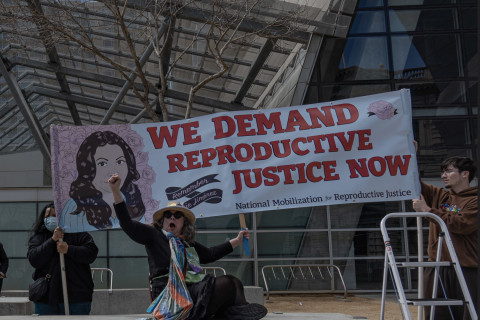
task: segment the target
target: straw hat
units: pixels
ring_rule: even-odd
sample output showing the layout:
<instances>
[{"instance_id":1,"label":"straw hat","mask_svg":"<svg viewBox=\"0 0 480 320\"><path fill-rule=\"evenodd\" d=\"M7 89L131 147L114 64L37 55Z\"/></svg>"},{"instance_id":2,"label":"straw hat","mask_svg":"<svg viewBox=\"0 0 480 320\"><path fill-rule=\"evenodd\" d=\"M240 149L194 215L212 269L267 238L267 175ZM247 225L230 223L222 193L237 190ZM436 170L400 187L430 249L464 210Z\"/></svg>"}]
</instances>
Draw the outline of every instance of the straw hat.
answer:
<instances>
[{"instance_id":1,"label":"straw hat","mask_svg":"<svg viewBox=\"0 0 480 320\"><path fill-rule=\"evenodd\" d=\"M161 219L166 211L177 211L182 212L185 218L188 219L191 224L195 224L195 217L192 211L185 207L182 203L173 201L174 202L171 202L167 203L166 207L160 209L153 214L153 218L154 222L156 222Z\"/></svg>"}]
</instances>

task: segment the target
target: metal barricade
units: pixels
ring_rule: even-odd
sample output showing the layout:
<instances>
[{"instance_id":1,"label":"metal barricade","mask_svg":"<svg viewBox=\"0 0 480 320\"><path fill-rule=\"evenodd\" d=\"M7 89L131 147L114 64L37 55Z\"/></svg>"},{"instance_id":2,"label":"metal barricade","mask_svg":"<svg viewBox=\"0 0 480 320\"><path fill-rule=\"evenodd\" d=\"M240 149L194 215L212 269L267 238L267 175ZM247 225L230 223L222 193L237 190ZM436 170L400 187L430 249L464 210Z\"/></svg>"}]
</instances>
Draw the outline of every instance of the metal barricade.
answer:
<instances>
[{"instance_id":1,"label":"metal barricade","mask_svg":"<svg viewBox=\"0 0 480 320\"><path fill-rule=\"evenodd\" d=\"M342 275L339 268L335 265L331 264L297 264L295 265L267 265L262 268L262 274L265 285L266 293L266 300L269 300L270 289L269 289L265 272L267 270L271 270L274 280L286 280L290 281L295 279L308 280L330 281L331 292L335 292L335 271L337 271L340 280L343 286L343 295L345 300L347 297L347 289ZM310 290L305 292L311 292Z\"/></svg>"},{"instance_id":2,"label":"metal barricade","mask_svg":"<svg viewBox=\"0 0 480 320\"><path fill-rule=\"evenodd\" d=\"M94 275L96 271L100 272L100 282L103 283L104 273L105 272L110 274L110 283L109 292L110 294L113 293L113 272L111 269L107 268L91 268L92 278L93 279L94 279Z\"/></svg>"},{"instance_id":3,"label":"metal barricade","mask_svg":"<svg viewBox=\"0 0 480 320\"><path fill-rule=\"evenodd\" d=\"M202 267L203 270L205 274L210 273L214 273L212 274L216 277L217 276L217 272L222 272L224 276L225 274L226 276L226 270L221 267Z\"/></svg>"}]
</instances>

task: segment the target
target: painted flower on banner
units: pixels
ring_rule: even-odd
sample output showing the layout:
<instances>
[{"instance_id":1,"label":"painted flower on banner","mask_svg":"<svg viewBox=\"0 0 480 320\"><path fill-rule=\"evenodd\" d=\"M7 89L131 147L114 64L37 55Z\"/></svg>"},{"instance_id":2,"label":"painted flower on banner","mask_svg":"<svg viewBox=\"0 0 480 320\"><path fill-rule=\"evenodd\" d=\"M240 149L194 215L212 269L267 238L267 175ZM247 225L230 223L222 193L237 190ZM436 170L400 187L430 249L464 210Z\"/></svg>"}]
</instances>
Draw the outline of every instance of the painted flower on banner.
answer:
<instances>
[{"instance_id":1,"label":"painted flower on banner","mask_svg":"<svg viewBox=\"0 0 480 320\"><path fill-rule=\"evenodd\" d=\"M391 118L395 115L397 114L397 109L395 109L393 105L389 102L384 100L380 100L374 102L369 105L368 110L368 116L376 115L379 119L383 120L387 120Z\"/></svg>"}]
</instances>

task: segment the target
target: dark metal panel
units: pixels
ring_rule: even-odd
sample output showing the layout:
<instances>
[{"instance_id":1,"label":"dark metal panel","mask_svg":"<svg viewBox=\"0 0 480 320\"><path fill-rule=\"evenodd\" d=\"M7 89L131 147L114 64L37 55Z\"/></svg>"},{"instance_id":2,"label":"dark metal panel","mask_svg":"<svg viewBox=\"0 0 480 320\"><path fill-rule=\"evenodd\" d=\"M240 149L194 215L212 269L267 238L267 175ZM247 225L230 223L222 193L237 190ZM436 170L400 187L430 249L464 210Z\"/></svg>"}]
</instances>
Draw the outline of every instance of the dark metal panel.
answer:
<instances>
[{"instance_id":1,"label":"dark metal panel","mask_svg":"<svg viewBox=\"0 0 480 320\"><path fill-rule=\"evenodd\" d=\"M131 83L134 81L137 76L137 73L132 73L128 76L129 80L125 81L117 96L110 107L102 120L100 124L107 124L112 115L128 91L131 87ZM138 62L141 67L143 67L154 50L154 44L151 42L145 50ZM167 31L169 19L168 18L160 25L157 36L158 39L162 37L162 35Z\"/></svg>"},{"instance_id":2,"label":"dark metal panel","mask_svg":"<svg viewBox=\"0 0 480 320\"><path fill-rule=\"evenodd\" d=\"M106 76L75 69L59 66L54 67L46 63L17 57L11 59L12 65L21 65L48 71L53 71L58 68L65 75L98 82L120 87L124 85L124 80L114 77ZM228 111L232 111L246 109L246 107L239 108L239 106L209 98L197 96L195 96L194 103L205 105ZM173 90L168 90L166 96L184 101L188 101L188 95L189 94ZM143 92L143 87L140 85L136 85L136 89Z\"/></svg>"},{"instance_id":3,"label":"dark metal panel","mask_svg":"<svg viewBox=\"0 0 480 320\"><path fill-rule=\"evenodd\" d=\"M251 86L254 80L258 74L271 52L276 42L276 39L267 39L266 41L260 50L255 61L253 61L251 65L248 73L245 77L243 82L236 95L232 102L232 103L241 104L244 97Z\"/></svg>"},{"instance_id":4,"label":"dark metal panel","mask_svg":"<svg viewBox=\"0 0 480 320\"><path fill-rule=\"evenodd\" d=\"M42 129L40 124L34 113L32 111L22 92L20 87L17 82L13 74L11 74L8 68L4 63L4 59L0 55L0 72L3 76L8 85L9 89L22 113L29 127L31 132L37 143L43 155L44 159L50 162L51 158L49 144L49 140L45 133Z\"/></svg>"},{"instance_id":5,"label":"dark metal panel","mask_svg":"<svg viewBox=\"0 0 480 320\"><path fill-rule=\"evenodd\" d=\"M40 35L41 40L46 49L50 64L59 65L60 67L61 63L55 46L51 44L52 42L51 38L48 32L46 32L39 23L40 22L36 22ZM28 5L33 15L37 15L41 18L45 18L40 2L37 0L27 0ZM60 85L61 91L66 93L70 93L69 85L64 74L56 70L55 74ZM74 103L72 102L67 102L73 120L76 125L81 125L81 121L78 112Z\"/></svg>"},{"instance_id":6,"label":"dark metal panel","mask_svg":"<svg viewBox=\"0 0 480 320\"><path fill-rule=\"evenodd\" d=\"M239 24L238 29L240 31L250 33L256 33L260 30L269 29L262 34L267 38L277 38L298 43L307 43L311 33L304 31L293 31L284 26L280 26L275 28L269 27L266 23L253 20L254 19L245 19ZM212 12L198 8L183 7L177 15L177 18L203 23L207 23L213 19ZM155 2L143 0L128 0L127 7L140 10L144 10L157 5Z\"/></svg>"}]
</instances>

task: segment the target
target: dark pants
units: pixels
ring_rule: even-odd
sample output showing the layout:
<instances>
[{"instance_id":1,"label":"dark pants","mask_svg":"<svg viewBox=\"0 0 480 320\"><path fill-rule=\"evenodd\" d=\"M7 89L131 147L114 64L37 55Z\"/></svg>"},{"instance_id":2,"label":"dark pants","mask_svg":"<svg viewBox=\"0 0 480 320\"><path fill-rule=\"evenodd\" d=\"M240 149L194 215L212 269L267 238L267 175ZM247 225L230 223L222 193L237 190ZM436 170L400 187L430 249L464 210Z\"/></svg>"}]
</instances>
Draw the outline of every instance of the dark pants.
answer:
<instances>
[{"instance_id":1,"label":"dark pants","mask_svg":"<svg viewBox=\"0 0 480 320\"><path fill-rule=\"evenodd\" d=\"M0 278L0 294L1 296L1 292L3 283L3 278Z\"/></svg>"},{"instance_id":2,"label":"dark pants","mask_svg":"<svg viewBox=\"0 0 480 320\"><path fill-rule=\"evenodd\" d=\"M60 303L56 305L49 305L44 303L36 302L34 304L34 313L41 315L65 315L64 303ZM80 303L69 303L69 311L70 315L89 315L91 308L91 302L84 302Z\"/></svg>"},{"instance_id":3,"label":"dark pants","mask_svg":"<svg viewBox=\"0 0 480 320\"><path fill-rule=\"evenodd\" d=\"M454 267L440 267L439 272L439 277L437 293L437 298L444 298L446 293L446 298L453 299L464 300L464 297ZM462 320L464 315L465 306L435 306L435 320L448 320L453 319L458 320ZM476 310L478 310L477 301L477 290L476 286L477 280L477 268L462 268L463 273L465 280ZM433 287L435 272L435 268L425 268L424 275L424 298L431 298L432 296ZM430 307L425 307L425 319L430 319ZM466 309L466 319L471 319L470 314Z\"/></svg>"}]
</instances>

